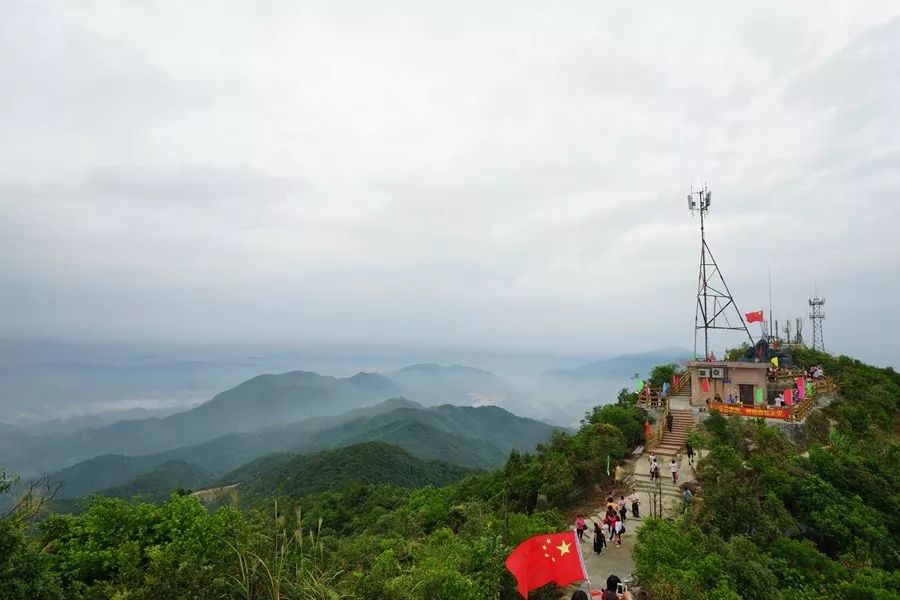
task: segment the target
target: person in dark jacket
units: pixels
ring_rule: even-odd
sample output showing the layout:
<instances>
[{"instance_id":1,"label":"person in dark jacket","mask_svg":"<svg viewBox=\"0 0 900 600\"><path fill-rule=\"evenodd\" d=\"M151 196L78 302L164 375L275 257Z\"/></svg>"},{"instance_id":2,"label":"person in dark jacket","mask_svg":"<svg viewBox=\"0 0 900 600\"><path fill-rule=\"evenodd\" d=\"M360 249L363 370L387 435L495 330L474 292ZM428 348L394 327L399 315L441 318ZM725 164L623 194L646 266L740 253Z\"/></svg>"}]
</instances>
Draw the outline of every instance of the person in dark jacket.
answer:
<instances>
[{"instance_id":1,"label":"person in dark jacket","mask_svg":"<svg viewBox=\"0 0 900 600\"><path fill-rule=\"evenodd\" d=\"M666 422L667 430L672 433L673 428L674 418L673 413L669 412L666 418Z\"/></svg>"},{"instance_id":2,"label":"person in dark jacket","mask_svg":"<svg viewBox=\"0 0 900 600\"><path fill-rule=\"evenodd\" d=\"M602 551L607 545L605 535L599 522L594 522L594 534L593 549L595 553L599 555Z\"/></svg>"}]
</instances>

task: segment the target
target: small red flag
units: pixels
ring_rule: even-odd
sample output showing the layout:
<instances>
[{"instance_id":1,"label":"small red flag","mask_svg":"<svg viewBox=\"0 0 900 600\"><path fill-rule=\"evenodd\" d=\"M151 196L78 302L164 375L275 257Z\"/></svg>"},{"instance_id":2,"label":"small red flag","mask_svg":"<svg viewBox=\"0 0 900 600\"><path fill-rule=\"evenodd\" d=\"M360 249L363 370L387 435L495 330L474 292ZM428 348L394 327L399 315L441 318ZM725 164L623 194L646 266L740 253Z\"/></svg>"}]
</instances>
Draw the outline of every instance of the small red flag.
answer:
<instances>
[{"instance_id":1,"label":"small red flag","mask_svg":"<svg viewBox=\"0 0 900 600\"><path fill-rule=\"evenodd\" d=\"M517 589L524 598L528 598L528 592L552 582L564 586L575 581L587 579L580 548L575 532L571 531L563 533L547 534L532 537L518 545L504 562L517 581Z\"/></svg>"},{"instance_id":2,"label":"small red flag","mask_svg":"<svg viewBox=\"0 0 900 600\"><path fill-rule=\"evenodd\" d=\"M764 311L760 310L755 312L746 313L745 316L748 323L759 322L764 321Z\"/></svg>"},{"instance_id":3,"label":"small red flag","mask_svg":"<svg viewBox=\"0 0 900 600\"><path fill-rule=\"evenodd\" d=\"M784 404L789 406L793 404L793 389L786 389L783 394L783 398Z\"/></svg>"},{"instance_id":4,"label":"small red flag","mask_svg":"<svg viewBox=\"0 0 900 600\"><path fill-rule=\"evenodd\" d=\"M710 388L709 382L709 378L703 378L701 381L701 387L704 392L708 392Z\"/></svg>"}]
</instances>

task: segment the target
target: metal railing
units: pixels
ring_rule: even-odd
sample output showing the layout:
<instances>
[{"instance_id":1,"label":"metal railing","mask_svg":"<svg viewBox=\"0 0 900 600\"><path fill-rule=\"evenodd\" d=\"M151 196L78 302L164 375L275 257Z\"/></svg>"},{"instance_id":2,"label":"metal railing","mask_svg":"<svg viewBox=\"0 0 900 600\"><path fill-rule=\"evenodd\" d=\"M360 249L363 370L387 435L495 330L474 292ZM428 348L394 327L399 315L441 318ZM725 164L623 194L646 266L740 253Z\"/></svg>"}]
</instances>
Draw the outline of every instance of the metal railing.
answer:
<instances>
[{"instance_id":1,"label":"metal railing","mask_svg":"<svg viewBox=\"0 0 900 600\"><path fill-rule=\"evenodd\" d=\"M646 395L643 394L639 395L639 404L645 408L657 409L662 408L663 413L662 418L658 420L652 433L645 441L645 446L648 450L659 445L663 437L666 424L670 411L670 397L678 394L683 391L686 386L690 384L690 372L686 371L678 375L679 379L677 385L671 387L665 398L660 398L658 394L654 394L651 389L650 396L650 407L646 402L642 402ZM652 402L655 398L656 402Z\"/></svg>"}]
</instances>

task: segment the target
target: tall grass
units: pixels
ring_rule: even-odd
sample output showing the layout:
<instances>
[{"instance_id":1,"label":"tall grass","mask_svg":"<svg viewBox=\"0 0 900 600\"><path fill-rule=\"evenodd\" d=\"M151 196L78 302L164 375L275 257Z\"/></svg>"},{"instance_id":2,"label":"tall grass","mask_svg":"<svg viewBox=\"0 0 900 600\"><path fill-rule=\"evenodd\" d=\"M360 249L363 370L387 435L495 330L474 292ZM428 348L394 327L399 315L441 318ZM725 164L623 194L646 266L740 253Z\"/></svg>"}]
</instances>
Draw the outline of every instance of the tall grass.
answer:
<instances>
[{"instance_id":1,"label":"tall grass","mask_svg":"<svg viewBox=\"0 0 900 600\"><path fill-rule=\"evenodd\" d=\"M236 589L241 598L248 600L333 600L354 598L353 594L338 591L342 571L331 571L326 566L325 549L321 539L322 518L318 520L316 528L304 531L301 507L297 508L290 523L286 515L279 512L276 500L271 535L262 535L256 550L229 544L238 556L239 575L233 577Z\"/></svg>"}]
</instances>

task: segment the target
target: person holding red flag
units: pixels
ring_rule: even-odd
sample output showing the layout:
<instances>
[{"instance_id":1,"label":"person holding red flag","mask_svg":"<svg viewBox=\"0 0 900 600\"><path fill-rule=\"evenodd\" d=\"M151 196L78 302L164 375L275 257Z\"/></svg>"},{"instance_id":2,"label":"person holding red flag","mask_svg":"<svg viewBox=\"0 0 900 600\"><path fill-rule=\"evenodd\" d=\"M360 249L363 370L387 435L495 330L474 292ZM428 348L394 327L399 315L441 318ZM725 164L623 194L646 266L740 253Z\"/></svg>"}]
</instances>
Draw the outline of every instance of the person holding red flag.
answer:
<instances>
[{"instance_id":1,"label":"person holding red flag","mask_svg":"<svg viewBox=\"0 0 900 600\"><path fill-rule=\"evenodd\" d=\"M563 533L545 534L532 537L519 544L505 561L506 567L516 579L518 592L526 599L530 591L552 582L564 586L576 581L588 579L581 551L574 530Z\"/></svg>"}]
</instances>

